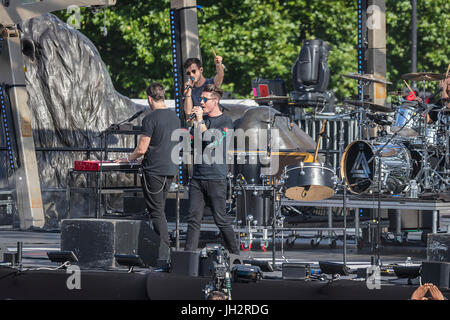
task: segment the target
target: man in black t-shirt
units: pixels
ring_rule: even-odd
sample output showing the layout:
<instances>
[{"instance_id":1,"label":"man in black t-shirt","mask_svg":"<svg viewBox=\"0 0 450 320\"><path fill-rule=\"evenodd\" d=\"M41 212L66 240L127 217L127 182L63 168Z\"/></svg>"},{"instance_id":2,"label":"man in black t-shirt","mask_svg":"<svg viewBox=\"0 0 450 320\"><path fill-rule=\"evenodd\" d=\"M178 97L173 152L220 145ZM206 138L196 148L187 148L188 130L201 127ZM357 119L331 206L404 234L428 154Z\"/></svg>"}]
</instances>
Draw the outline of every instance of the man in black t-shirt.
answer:
<instances>
[{"instance_id":1,"label":"man in black t-shirt","mask_svg":"<svg viewBox=\"0 0 450 320\"><path fill-rule=\"evenodd\" d=\"M212 84L208 84L204 89L201 96L201 107L194 107L193 111L197 117L194 123L194 140L203 137L207 134L212 138L207 141L202 141L202 151L198 157L194 156L194 170L189 189L189 209L188 226L185 250L192 251L197 250L199 239L201 222L205 206L210 207L215 222L221 233L227 249L234 254L239 254L239 251L231 221L227 219L226 210L227 180L228 167L226 161L227 141L226 137L229 130L232 129L232 120L226 115L222 113L219 107L219 101L223 94L221 89ZM205 112L206 116L202 117Z\"/></svg>"},{"instance_id":2,"label":"man in black t-shirt","mask_svg":"<svg viewBox=\"0 0 450 320\"><path fill-rule=\"evenodd\" d=\"M165 269L168 268L170 246L167 223L165 215L165 203L169 189L173 179L177 174L178 168L178 164L172 161L171 157L172 151L178 142L171 140L171 136L174 131L180 128L180 121L175 112L168 109L164 102L165 94L165 89L160 83L152 83L147 89L148 101L149 105L152 110L142 121L142 134L139 140L138 145L132 154L125 159L116 160L116 162L127 162L135 160L144 155L142 163L143 173L141 182L146 203L153 225L155 231L160 237L160 245L158 259L158 266Z\"/></svg>"}]
</instances>

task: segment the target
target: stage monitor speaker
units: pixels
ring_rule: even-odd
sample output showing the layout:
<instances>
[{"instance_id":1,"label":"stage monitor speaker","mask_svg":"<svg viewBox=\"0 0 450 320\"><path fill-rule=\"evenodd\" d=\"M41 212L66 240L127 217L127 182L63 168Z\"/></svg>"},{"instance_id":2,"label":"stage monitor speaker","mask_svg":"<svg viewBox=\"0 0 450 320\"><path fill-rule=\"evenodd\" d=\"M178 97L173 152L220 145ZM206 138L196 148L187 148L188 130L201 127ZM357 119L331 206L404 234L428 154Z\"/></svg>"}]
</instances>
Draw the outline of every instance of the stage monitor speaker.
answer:
<instances>
[{"instance_id":1,"label":"stage monitor speaker","mask_svg":"<svg viewBox=\"0 0 450 320\"><path fill-rule=\"evenodd\" d=\"M448 289L450 285L450 263L446 262L424 261L422 265L421 271L422 283L432 283L441 289Z\"/></svg>"},{"instance_id":2,"label":"stage monitor speaker","mask_svg":"<svg viewBox=\"0 0 450 320\"><path fill-rule=\"evenodd\" d=\"M393 269L397 277L400 278L412 279L416 278L420 276L420 272L421 266L393 266Z\"/></svg>"},{"instance_id":3,"label":"stage monitor speaker","mask_svg":"<svg viewBox=\"0 0 450 320\"><path fill-rule=\"evenodd\" d=\"M159 237L150 226L147 221L133 220L105 219L68 219L62 221L61 228L61 251L73 251L79 260L78 265L83 268L115 268L119 267L114 257L116 254L139 255L146 266L157 266L157 260L159 248Z\"/></svg>"},{"instance_id":4,"label":"stage monitor speaker","mask_svg":"<svg viewBox=\"0 0 450 320\"><path fill-rule=\"evenodd\" d=\"M199 275L199 267L200 253L195 251L171 251L171 272L175 274L190 276L195 277Z\"/></svg>"},{"instance_id":5,"label":"stage monitor speaker","mask_svg":"<svg viewBox=\"0 0 450 320\"><path fill-rule=\"evenodd\" d=\"M310 266L309 264L293 263L283 263L282 266L282 278L286 280L304 280L309 274L309 270Z\"/></svg>"},{"instance_id":6,"label":"stage monitor speaker","mask_svg":"<svg viewBox=\"0 0 450 320\"><path fill-rule=\"evenodd\" d=\"M332 275L338 274L344 276L348 276L350 271L348 267L343 265L343 264L331 262L323 261L319 261L319 265L322 273Z\"/></svg>"},{"instance_id":7,"label":"stage monitor speaker","mask_svg":"<svg viewBox=\"0 0 450 320\"><path fill-rule=\"evenodd\" d=\"M274 271L272 266L270 262L269 261L250 259L252 260L243 260L242 264L247 264L255 266L258 266L261 270L263 272L272 272Z\"/></svg>"}]
</instances>

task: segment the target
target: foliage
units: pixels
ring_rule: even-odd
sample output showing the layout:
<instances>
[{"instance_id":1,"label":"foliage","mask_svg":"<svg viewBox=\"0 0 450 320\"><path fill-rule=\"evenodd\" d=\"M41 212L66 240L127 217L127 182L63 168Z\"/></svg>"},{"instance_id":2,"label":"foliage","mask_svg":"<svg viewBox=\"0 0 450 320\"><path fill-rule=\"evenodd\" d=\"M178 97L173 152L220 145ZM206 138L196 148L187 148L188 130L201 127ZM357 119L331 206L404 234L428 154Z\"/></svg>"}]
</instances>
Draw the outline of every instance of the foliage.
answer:
<instances>
[{"instance_id":1,"label":"foliage","mask_svg":"<svg viewBox=\"0 0 450 320\"><path fill-rule=\"evenodd\" d=\"M237 97L251 97L251 80L259 76L268 79L279 77L285 80L288 90L292 89L291 67L298 55L303 40L319 38L328 42L331 47L329 62L331 73L330 87L341 98L356 94L357 81L342 77L345 73L357 71L356 43L357 39L357 25L356 0L339 0L335 1L321 0L312 1L304 0L224 0L220 1L198 0L198 4L203 6L204 14L198 14L202 56L206 75L212 77L215 73L212 49L223 58L227 68L223 87ZM90 13L89 9L83 10L82 31L94 42L108 67L117 90L126 96L144 98L146 85L151 81L160 81L168 88L172 88L169 18L170 0L150 1L127 1L119 0L116 6L106 10L108 34L105 38L101 29L104 22L104 12ZM446 0L419 0L418 5L418 71L445 72L448 63L449 51L448 39L450 14L450 2ZM386 0L387 38L387 78L394 84L387 90L392 91L403 86L399 75L410 72L411 7L410 0ZM60 16L67 21L68 14L61 11Z\"/></svg>"}]
</instances>

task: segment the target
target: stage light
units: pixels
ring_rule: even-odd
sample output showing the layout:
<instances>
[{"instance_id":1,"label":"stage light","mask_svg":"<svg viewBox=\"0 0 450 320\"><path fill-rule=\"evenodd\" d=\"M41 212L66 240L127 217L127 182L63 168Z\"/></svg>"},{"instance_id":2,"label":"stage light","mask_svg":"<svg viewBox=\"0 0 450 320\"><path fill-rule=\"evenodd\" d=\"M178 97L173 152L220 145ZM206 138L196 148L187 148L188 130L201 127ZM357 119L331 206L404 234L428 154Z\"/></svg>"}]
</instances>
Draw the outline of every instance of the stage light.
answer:
<instances>
[{"instance_id":1,"label":"stage light","mask_svg":"<svg viewBox=\"0 0 450 320\"><path fill-rule=\"evenodd\" d=\"M50 251L46 253L51 262L55 262L63 264L67 262L71 263L78 262L78 258L77 257L74 253L73 251Z\"/></svg>"},{"instance_id":2,"label":"stage light","mask_svg":"<svg viewBox=\"0 0 450 320\"><path fill-rule=\"evenodd\" d=\"M126 266L129 268L128 272L132 272L135 266L136 267L143 267L145 266L140 256L138 255L117 254L114 255L116 261L119 265Z\"/></svg>"},{"instance_id":3,"label":"stage light","mask_svg":"<svg viewBox=\"0 0 450 320\"><path fill-rule=\"evenodd\" d=\"M337 274L345 276L349 275L349 268L339 263L327 262L323 261L319 261L319 265L322 272L322 273L327 274L333 275Z\"/></svg>"}]
</instances>

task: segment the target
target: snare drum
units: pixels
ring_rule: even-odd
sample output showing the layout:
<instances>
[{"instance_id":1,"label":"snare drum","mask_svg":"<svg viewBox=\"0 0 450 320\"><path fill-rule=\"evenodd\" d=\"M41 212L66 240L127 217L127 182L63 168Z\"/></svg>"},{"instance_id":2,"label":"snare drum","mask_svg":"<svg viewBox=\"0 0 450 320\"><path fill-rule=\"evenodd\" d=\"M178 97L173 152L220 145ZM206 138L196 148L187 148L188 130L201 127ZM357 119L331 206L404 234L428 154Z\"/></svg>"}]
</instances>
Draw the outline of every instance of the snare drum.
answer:
<instances>
[{"instance_id":1,"label":"snare drum","mask_svg":"<svg viewBox=\"0 0 450 320\"><path fill-rule=\"evenodd\" d=\"M334 171L330 166L320 163L310 163L300 162L300 163L287 166L285 169L286 188L285 193L286 197L293 200L306 201L315 201L329 198L333 196L336 183L336 176Z\"/></svg>"}]
</instances>

